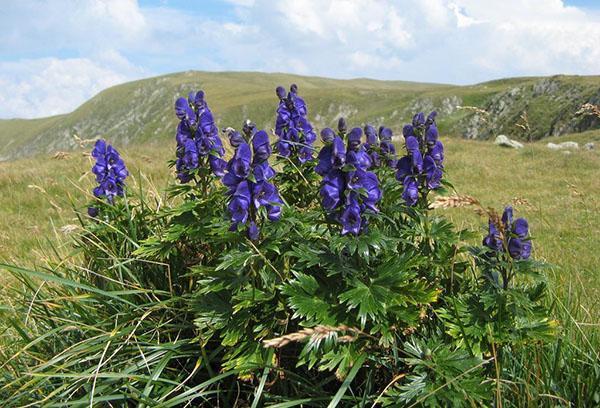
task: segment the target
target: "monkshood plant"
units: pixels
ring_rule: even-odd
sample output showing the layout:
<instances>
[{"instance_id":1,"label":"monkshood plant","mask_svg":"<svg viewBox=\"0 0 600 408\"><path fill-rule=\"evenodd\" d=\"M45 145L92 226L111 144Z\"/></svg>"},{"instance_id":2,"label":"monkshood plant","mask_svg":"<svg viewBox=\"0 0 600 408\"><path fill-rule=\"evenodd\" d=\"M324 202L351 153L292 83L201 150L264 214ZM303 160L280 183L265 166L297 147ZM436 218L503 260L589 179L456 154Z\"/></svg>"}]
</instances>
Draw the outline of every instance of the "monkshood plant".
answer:
<instances>
[{"instance_id":1,"label":"monkshood plant","mask_svg":"<svg viewBox=\"0 0 600 408\"><path fill-rule=\"evenodd\" d=\"M404 130L406 155L398 161L390 128L367 126L348 129L345 119L339 121L337 130L326 128L320 132L323 145L316 160L311 160L314 132L306 117L306 105L293 85L288 93L276 90L280 99L275 144L280 161L272 166L272 147L268 134L247 121L240 132L230 128L226 134L234 151L228 161L202 91L176 101L178 154L174 164L179 184L158 210L139 194L126 194L126 167L114 149L100 141L95 150L96 197L76 239L77 249L84 253L84 265L57 262L44 273L9 267L19 281L14 308L7 308L9 330L17 339L0 371L5 385L0 388L15 404L94 406L102 403L118 406L259 406L269 404L319 406L500 406L502 382L504 356L526 343L551 339L556 323L549 319L543 301L546 288L539 270L542 265L530 259L531 243L527 221L514 218L509 208L501 218L490 211L489 233L480 247L466 244L468 235L431 210L431 191L442 192L443 152L433 113L427 118L420 112ZM52 282L40 285L36 279Z\"/></svg>"}]
</instances>

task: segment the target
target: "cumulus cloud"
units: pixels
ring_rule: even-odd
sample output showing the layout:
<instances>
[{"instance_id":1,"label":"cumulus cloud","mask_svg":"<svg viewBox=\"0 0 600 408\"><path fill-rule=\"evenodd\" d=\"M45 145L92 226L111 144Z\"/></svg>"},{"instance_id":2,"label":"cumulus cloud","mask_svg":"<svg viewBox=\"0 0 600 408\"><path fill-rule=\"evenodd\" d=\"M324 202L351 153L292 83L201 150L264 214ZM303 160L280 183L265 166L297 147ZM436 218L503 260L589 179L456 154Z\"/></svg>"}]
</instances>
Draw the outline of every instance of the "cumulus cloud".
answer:
<instances>
[{"instance_id":1,"label":"cumulus cloud","mask_svg":"<svg viewBox=\"0 0 600 408\"><path fill-rule=\"evenodd\" d=\"M22 60L14 62L0 62L0 110L4 117L13 117L28 118L54 115L71 111L95 94L108 87L123 82L131 77L123 73L86 58L59 59L55 58L42 58L30 60ZM117 55L106 55L98 58L110 60L118 59L116 64L126 68L130 66L124 61L119 61Z\"/></svg>"},{"instance_id":2,"label":"cumulus cloud","mask_svg":"<svg viewBox=\"0 0 600 408\"><path fill-rule=\"evenodd\" d=\"M81 0L77 2L24 0L10 3L0 16L0 117L44 115L69 111L103 87L143 76L191 69L276 71L346 78L361 77L467 84L501 77L563 73L582 74L600 74L600 13L565 5L561 0L342 0L224 0L222 16L203 12L202 6L186 4L186 10L164 3L160 6L141 6L136 0Z\"/></svg>"}]
</instances>

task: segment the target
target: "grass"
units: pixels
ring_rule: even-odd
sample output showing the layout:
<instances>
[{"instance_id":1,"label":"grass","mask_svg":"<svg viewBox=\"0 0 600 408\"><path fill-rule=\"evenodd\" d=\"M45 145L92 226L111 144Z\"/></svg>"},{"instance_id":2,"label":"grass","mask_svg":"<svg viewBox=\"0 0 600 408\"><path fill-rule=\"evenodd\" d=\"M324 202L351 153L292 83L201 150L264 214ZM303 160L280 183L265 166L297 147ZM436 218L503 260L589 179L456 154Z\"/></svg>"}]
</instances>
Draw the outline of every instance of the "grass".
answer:
<instances>
[{"instance_id":1,"label":"grass","mask_svg":"<svg viewBox=\"0 0 600 408\"><path fill-rule=\"evenodd\" d=\"M547 349L531 349L531 355L516 356L510 367L518 378L528 378L531 383L547 381L548 376L538 373L539 367L551 367L554 375L573 376L573 387L591 384L578 379L578 366L599 367L598 350L600 346L599 308L600 280L600 261L595 253L600 241L600 218L598 210L600 195L600 180L597 176L600 165L600 152L580 150L568 155L547 149L544 143L527 144L523 150L502 149L489 143L447 138L445 142L448 179L453 182L459 193L475 196L485 205L500 209L506 204L513 204L519 216L528 217L535 240L534 256L556 265L548 271L554 294L552 301L555 315L560 319L566 336L573 340L576 349L561 349L560 343L549 345ZM47 239L54 236L68 249L68 225L77 223L69 207L83 205L94 179L88 171L92 161L80 152L75 152L62 159L41 156L0 164L0 206L2 213L0 220L0 261L29 265L43 263L53 249ZM121 149L132 174L142 173L159 191L174 179L164 163L172 154L172 144L163 146L143 146ZM486 222L468 209L441 210L458 225L480 231L483 237ZM514 384L520 406L538 406L539 402L554 403L553 396L534 396L519 386L527 388L526 384ZM550 140L554 142L573 140L581 143L600 139L600 130ZM548 359L547 363L540 363L538 359ZM536 365L530 365L535 358Z\"/></svg>"}]
</instances>

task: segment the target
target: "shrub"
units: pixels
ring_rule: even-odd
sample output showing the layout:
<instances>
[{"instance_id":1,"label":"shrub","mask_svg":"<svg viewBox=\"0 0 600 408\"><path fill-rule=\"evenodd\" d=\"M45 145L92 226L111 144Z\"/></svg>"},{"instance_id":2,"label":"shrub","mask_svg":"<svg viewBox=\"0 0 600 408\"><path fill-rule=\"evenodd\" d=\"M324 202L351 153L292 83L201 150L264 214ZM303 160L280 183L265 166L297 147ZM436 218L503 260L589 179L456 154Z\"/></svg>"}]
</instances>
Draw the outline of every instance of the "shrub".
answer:
<instances>
[{"instance_id":1,"label":"shrub","mask_svg":"<svg viewBox=\"0 0 600 408\"><path fill-rule=\"evenodd\" d=\"M96 144L94 172L99 183L87 215L78 212L83 230L74 243L80 258L64 259L40 272L4 265L20 282L8 290L13 303L3 308L5 336L11 338L0 369L4 404L158 406L279 403L283 406L359 405L488 406L501 400L506 359L522 347L552 339L557 328L543 302L546 290L541 263L529 259L531 244L526 220L513 220L511 208L502 219L473 200L464 201L490 217L489 234L481 247L466 244L467 231L459 231L443 217L431 214L432 195L453 188L444 177L444 156L433 113L426 117L420 112L404 130L406 154L398 160L390 128L348 128L342 118L336 130L321 130L322 146L314 158L316 134L307 119L307 108L294 84L288 93L277 87L276 158L273 167L268 161L272 151L267 133L248 121L240 132L230 129L226 132L233 154L229 162L202 90L176 102L178 118L176 159L172 163L180 184L171 187L168 202L160 208L151 205L143 193L126 189L127 171L117 152L103 141Z\"/></svg>"}]
</instances>

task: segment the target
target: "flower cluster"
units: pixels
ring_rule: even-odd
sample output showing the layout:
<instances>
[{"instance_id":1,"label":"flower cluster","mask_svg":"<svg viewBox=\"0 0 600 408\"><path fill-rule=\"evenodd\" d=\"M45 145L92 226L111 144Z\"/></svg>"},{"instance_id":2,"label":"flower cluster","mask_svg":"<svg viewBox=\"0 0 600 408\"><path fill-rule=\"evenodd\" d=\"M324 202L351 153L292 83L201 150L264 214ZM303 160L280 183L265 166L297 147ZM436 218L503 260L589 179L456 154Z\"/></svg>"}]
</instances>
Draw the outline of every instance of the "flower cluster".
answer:
<instances>
[{"instance_id":1,"label":"flower cluster","mask_svg":"<svg viewBox=\"0 0 600 408\"><path fill-rule=\"evenodd\" d=\"M385 126L380 126L378 131L371 125L367 124L364 128L364 132L367 140L364 146L371 159L373 167L380 167L384 165L395 168L397 163L395 147L392 142L393 131Z\"/></svg>"},{"instance_id":2,"label":"flower cluster","mask_svg":"<svg viewBox=\"0 0 600 408\"><path fill-rule=\"evenodd\" d=\"M377 176L372 172L368 171L372 165L373 161L361 140L363 131L359 128L353 128L346 136L346 124L342 117L338 125L339 135L329 128L322 129L321 135L324 145L318 156L319 162L314 170L323 177L320 190L323 208L338 222L342 224L342 235L349 234L356 235L365 230L367 223L363 215L365 211L377 212L376 204L381 198L381 193ZM347 145L344 144L343 138L347 138Z\"/></svg>"},{"instance_id":3,"label":"flower cluster","mask_svg":"<svg viewBox=\"0 0 600 408\"><path fill-rule=\"evenodd\" d=\"M523 218L513 219L513 207L507 206L503 213L500 225L497 225L495 221L491 219L489 221L489 230L488 234L483 241L483 245L497 252L508 251L509 255L514 259L528 259L531 253L531 242L529 236L529 228L527 220Z\"/></svg>"},{"instance_id":4,"label":"flower cluster","mask_svg":"<svg viewBox=\"0 0 600 408\"><path fill-rule=\"evenodd\" d=\"M402 197L407 205L414 206L418 201L420 192L426 196L427 192L440 187L443 173L443 163L444 157L443 144L438 139L438 132L435 122L436 112L431 112L426 119L422 112L414 116L412 125L404 125L403 132L407 154L398 161L396 176L397 180L403 183L404 189Z\"/></svg>"},{"instance_id":5,"label":"flower cluster","mask_svg":"<svg viewBox=\"0 0 600 408\"><path fill-rule=\"evenodd\" d=\"M254 124L247 123L244 127L245 136L234 130L230 130L229 135L230 144L235 150L234 156L227 162L226 173L222 180L227 187L230 198L228 208L232 223L231 230L236 230L242 225L247 226L248 237L252 240L256 240L260 234L257 222L262 212L271 222L280 219L282 201L276 187L270 181L275 175L275 170L268 164L268 159L271 154L271 147L267 133L263 130L256 132ZM248 143L250 139L252 148Z\"/></svg>"},{"instance_id":6,"label":"flower cluster","mask_svg":"<svg viewBox=\"0 0 600 408\"><path fill-rule=\"evenodd\" d=\"M124 180L129 174L123 160L117 150L101 139L96 142L91 154L96 161L91 171L95 174L98 186L93 189L94 196L98 198L106 198L108 202L112 204L115 196L124 196ZM89 207L88 214L94 217L99 213L96 207Z\"/></svg>"},{"instance_id":7,"label":"flower cluster","mask_svg":"<svg viewBox=\"0 0 600 408\"><path fill-rule=\"evenodd\" d=\"M194 178L194 170L205 167L207 162L214 174L219 177L223 176L226 163L222 158L224 151L212 113L205 100L203 91L189 93L188 99L178 98L175 104L175 112L180 121L177 128L176 138L177 144L177 156L176 165L177 176L182 183L186 183Z\"/></svg>"},{"instance_id":8,"label":"flower cluster","mask_svg":"<svg viewBox=\"0 0 600 408\"><path fill-rule=\"evenodd\" d=\"M297 95L298 88L294 83L287 94L284 88L279 85L276 89L276 93L280 101L277 110L277 115L275 129L278 140L275 147L279 155L285 157L297 157L300 163L304 163L313 159L313 144L316 139L316 135L311 124L307 119L307 108L303 99Z\"/></svg>"}]
</instances>

